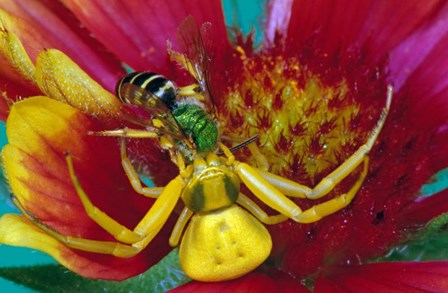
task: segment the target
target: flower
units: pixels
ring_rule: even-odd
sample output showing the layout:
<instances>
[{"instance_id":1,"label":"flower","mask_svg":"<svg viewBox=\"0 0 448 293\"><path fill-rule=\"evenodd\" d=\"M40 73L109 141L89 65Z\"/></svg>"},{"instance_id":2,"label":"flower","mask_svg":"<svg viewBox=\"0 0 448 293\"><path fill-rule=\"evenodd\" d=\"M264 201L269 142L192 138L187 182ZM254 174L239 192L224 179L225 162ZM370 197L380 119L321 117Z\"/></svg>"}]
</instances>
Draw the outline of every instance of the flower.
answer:
<instances>
[{"instance_id":1,"label":"flower","mask_svg":"<svg viewBox=\"0 0 448 293\"><path fill-rule=\"evenodd\" d=\"M244 38L237 30L232 39L228 40L220 3L193 1L188 6L172 0L162 6L154 1L124 3L114 1L106 7L95 1L67 1L62 3L46 1L1 1L3 26L1 49L5 56L0 77L2 89L8 99L42 95L48 97L32 97L14 103L10 112L3 106L3 116L8 116L7 129L9 144L2 153L12 191L26 209L43 223L65 235L110 241L114 239L88 218L70 181L63 153L70 151L82 186L95 204L125 226L133 228L153 203L152 199L143 198L134 192L120 165L118 144L115 139L85 135L89 131L113 129L125 124L120 103L110 94L123 70L118 59L136 70L150 70L160 72L181 85L191 83L186 73L169 59L166 50L166 39L171 40L174 50L180 50L181 44L175 41L176 30L185 17L191 14L199 25L209 20L212 25L206 41L214 64L210 72L210 86L218 111L217 115L225 136L246 138L259 135L257 144L269 163L272 172L312 187L349 157L369 136L385 103L387 85L394 85L393 102L385 125L370 155L369 173L353 203L346 208L313 224L299 224L291 221L269 226L274 245L266 270L261 269L240 279L216 284L191 283L178 290L234 287L245 289L261 280L269 284L304 289L283 273L289 274L297 280L316 279L315 291L339 288L354 289L367 285L377 288L421 288L430 281L436 291L448 287L441 277L448 274L446 262L365 264L370 260L384 254L392 247L406 240L429 220L448 211L447 191L424 198L418 197L420 187L437 171L447 166L448 137L446 97L448 5L442 1L409 1L399 4L383 1L365 1L361 3L313 1L269 1L266 15L265 38L261 48L255 49L252 37ZM128 259L83 252L66 247L24 217L7 214L0 219L0 242L33 247L46 251L75 272L91 278L124 279L144 271L166 254L174 219L170 219L155 240L140 254ZM178 171L156 141L131 140L128 145L131 156L142 171L152 174L156 185L164 186ZM360 174L356 171L319 202L345 192ZM238 159L257 166L257 161L246 148L237 152ZM311 207L317 201L295 200L301 208ZM11 31L18 35L25 48L25 53ZM62 51L77 63L82 69L64 55ZM273 272L273 266L284 273Z\"/></svg>"}]
</instances>

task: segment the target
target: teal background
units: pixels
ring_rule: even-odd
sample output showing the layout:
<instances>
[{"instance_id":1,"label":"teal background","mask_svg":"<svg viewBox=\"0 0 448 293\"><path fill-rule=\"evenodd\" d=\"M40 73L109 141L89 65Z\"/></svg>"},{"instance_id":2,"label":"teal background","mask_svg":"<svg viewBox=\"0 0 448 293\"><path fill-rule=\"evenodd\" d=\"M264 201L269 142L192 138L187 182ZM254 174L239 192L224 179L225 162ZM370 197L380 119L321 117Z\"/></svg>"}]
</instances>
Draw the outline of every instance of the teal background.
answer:
<instances>
[{"instance_id":1,"label":"teal background","mask_svg":"<svg viewBox=\"0 0 448 293\"><path fill-rule=\"evenodd\" d=\"M256 0L241 1L233 0L223 0L226 21L228 25L240 27L244 33L248 33L256 29L255 37L257 41L261 41L262 35L261 30L259 29L264 9L264 1ZM5 246L0 244L0 267L20 266L38 264L43 264L56 263L52 258L38 251L25 248ZM444 170L435 176L436 182L431 184L426 185L422 188L422 192L427 195L435 193L447 187L448 185L448 170ZM5 184L0 184L0 215L7 213L17 213L17 211L11 203L9 199L9 193ZM0 292L27 293L34 291L0 278ZM6 144L5 126L3 122L0 122L0 147ZM0 179L3 180L3 175Z\"/></svg>"}]
</instances>

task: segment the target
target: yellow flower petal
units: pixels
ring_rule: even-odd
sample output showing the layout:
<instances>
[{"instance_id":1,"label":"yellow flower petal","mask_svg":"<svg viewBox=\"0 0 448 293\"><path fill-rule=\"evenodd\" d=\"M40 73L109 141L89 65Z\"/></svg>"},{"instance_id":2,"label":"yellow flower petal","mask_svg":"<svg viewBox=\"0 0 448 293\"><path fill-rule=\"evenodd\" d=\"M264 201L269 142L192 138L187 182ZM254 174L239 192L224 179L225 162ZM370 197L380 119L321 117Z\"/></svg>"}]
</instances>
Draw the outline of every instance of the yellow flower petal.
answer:
<instances>
[{"instance_id":1,"label":"yellow flower petal","mask_svg":"<svg viewBox=\"0 0 448 293\"><path fill-rule=\"evenodd\" d=\"M46 141L51 141L51 148L56 149L77 149L78 153L82 144L78 143L79 138L77 133L75 133L78 127L71 124L78 123L87 123L86 118L75 108L63 103L55 101L47 97L41 96L36 96L14 103L12 107L6 123L7 127L6 132L9 144L13 145L26 152L39 155L47 156L49 154L41 150ZM62 139L63 137L67 138L70 137L70 144ZM73 131L73 136L70 136L70 131Z\"/></svg>"},{"instance_id":2,"label":"yellow flower petal","mask_svg":"<svg viewBox=\"0 0 448 293\"><path fill-rule=\"evenodd\" d=\"M96 82L92 79L78 66L67 56L59 50L52 49L41 52L38 56L36 67L36 79L39 87L46 95L57 100L65 102L79 109L87 114L102 118L113 117L118 116L121 104L117 98L112 94L104 89Z\"/></svg>"},{"instance_id":3,"label":"yellow flower petal","mask_svg":"<svg viewBox=\"0 0 448 293\"><path fill-rule=\"evenodd\" d=\"M47 186L50 179L45 180L46 170L53 170L53 174L68 174L64 159L64 152L69 151L75 155L81 155L88 149L79 133L88 130L81 130L80 126L72 125L78 123L84 127L90 124L86 117L75 108L47 97L38 96L26 99L18 102L13 105L7 121L7 135L9 143L2 149L2 156L5 174L8 179L12 192L20 198L29 199L30 194L42 189L38 186ZM53 183L54 192L59 188ZM30 182L38 185L30 188Z\"/></svg>"},{"instance_id":4,"label":"yellow flower petal","mask_svg":"<svg viewBox=\"0 0 448 293\"><path fill-rule=\"evenodd\" d=\"M16 35L8 31L4 27L0 27L0 52L11 65L26 79L35 83L35 67L32 62L24 48L22 44ZM11 21L11 17L4 11L0 10L0 19L2 23Z\"/></svg>"},{"instance_id":5,"label":"yellow flower petal","mask_svg":"<svg viewBox=\"0 0 448 293\"><path fill-rule=\"evenodd\" d=\"M33 248L44 252L50 255L59 261L62 265L67 265L66 260L61 257L61 250L68 250L68 249L52 237L42 231L23 217L15 214L5 214L0 219L0 243L9 245Z\"/></svg>"},{"instance_id":6,"label":"yellow flower petal","mask_svg":"<svg viewBox=\"0 0 448 293\"><path fill-rule=\"evenodd\" d=\"M55 239L41 230L35 225L24 217L14 214L5 214L0 219L0 243L15 246L26 247L44 252L56 259L60 264L77 273L88 278L97 278L103 273L110 274L113 280L123 278L120 274L120 270L123 266L130 265L124 260L120 267L120 259L115 263L116 267L106 262L100 260L95 261L91 259L92 255L88 253L81 252L73 250L65 246Z\"/></svg>"}]
</instances>

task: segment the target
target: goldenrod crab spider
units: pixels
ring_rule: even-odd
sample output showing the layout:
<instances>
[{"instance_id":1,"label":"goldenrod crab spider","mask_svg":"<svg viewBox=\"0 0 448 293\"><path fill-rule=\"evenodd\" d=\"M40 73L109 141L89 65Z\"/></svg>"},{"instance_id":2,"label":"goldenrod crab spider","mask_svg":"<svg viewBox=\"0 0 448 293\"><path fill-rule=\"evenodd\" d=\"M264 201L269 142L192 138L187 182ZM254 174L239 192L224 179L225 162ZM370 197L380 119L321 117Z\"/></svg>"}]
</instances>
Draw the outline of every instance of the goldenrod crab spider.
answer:
<instances>
[{"instance_id":1,"label":"goldenrod crab spider","mask_svg":"<svg viewBox=\"0 0 448 293\"><path fill-rule=\"evenodd\" d=\"M385 122L391 102L393 89L389 85L386 104L376 125L365 143L343 163L323 179L313 189L236 160L232 152L221 143L217 143L224 156L210 152L203 156L197 155L192 164L186 166L182 156L178 155L176 159L180 173L164 187L143 187L137 173L127 156L123 137L121 140L121 157L124 170L136 192L145 196L157 198L154 204L133 230L126 228L93 205L77 179L70 154L66 156L70 176L77 193L89 217L114 237L116 242L90 240L63 235L42 224L32 215L25 211L17 199L12 198L21 211L47 233L71 248L121 257L132 257L144 249L159 232L172 212L180 197L186 206L180 214L169 241L171 246L176 246L180 243L179 256L181 267L190 278L201 281L221 281L237 278L255 269L269 256L272 245L271 238L267 230L262 224L275 224L290 219L299 223L311 223L342 209L351 202L365 180L368 170L368 153L372 148ZM347 192L304 211L287 197L306 198L312 200L322 198L361 164L363 168L357 180ZM240 192L240 181L260 200L278 212L278 215L268 216L261 208L245 195Z\"/></svg>"}]
</instances>

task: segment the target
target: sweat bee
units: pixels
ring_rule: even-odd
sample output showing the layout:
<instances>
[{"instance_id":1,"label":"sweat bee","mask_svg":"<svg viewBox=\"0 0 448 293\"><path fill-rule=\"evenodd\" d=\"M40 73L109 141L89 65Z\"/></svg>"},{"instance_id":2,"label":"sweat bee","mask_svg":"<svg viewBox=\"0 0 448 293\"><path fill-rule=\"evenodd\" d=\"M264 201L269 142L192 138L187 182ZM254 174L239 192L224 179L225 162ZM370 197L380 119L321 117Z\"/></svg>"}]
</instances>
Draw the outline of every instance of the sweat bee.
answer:
<instances>
[{"instance_id":1,"label":"sweat bee","mask_svg":"<svg viewBox=\"0 0 448 293\"><path fill-rule=\"evenodd\" d=\"M211 151L215 148L218 137L218 130L216 124L208 115L202 107L193 103L177 103L177 96L181 95L186 96L197 95L201 91L198 85L181 88L177 88L174 83L163 76L149 72L134 72L121 79L116 88L116 93L118 98L125 103L142 107L156 119L165 124L165 132L169 132L171 136L180 138L181 142L186 142L188 137L192 139L196 150L200 153ZM186 144L192 148L191 143Z\"/></svg>"},{"instance_id":2,"label":"sweat bee","mask_svg":"<svg viewBox=\"0 0 448 293\"><path fill-rule=\"evenodd\" d=\"M180 198L185 205L172 232L169 242L172 247L180 245L179 252L180 266L190 278L201 281L223 281L243 276L256 268L267 259L271 251L272 241L269 233L263 224L275 224L290 219L299 223L311 223L340 210L351 202L362 185L368 173L368 154L375 142L386 120L392 98L392 87L388 87L386 105L366 142L336 169L324 178L314 187L309 187L252 166L236 159L232 148L227 147L220 136L219 125L206 109L213 111L213 100L210 94L207 76L210 61L205 41L210 24L205 22L200 29L192 17L188 17L179 28L180 42L183 53L170 52L172 58L181 64L199 83L181 89L163 76L147 72L131 73L118 83L117 96L124 103L142 108L149 115L151 124L141 122L145 129L122 129L106 131L100 134L121 137L121 159L124 170L136 192L157 199L140 222L132 230L122 225L101 211L90 214L91 218L114 237L117 242L102 242L62 235L42 225L43 229L67 246L77 249L128 258L136 255L144 249L161 230ZM171 159L178 167L180 173L164 187L147 187L142 185L138 175L126 153L125 138L158 138L162 147L170 151ZM360 165L364 166L352 187L344 193L305 210L301 209L290 197L314 200L325 196ZM66 158L72 182L86 210L97 209L90 201L77 179L70 154ZM275 215L269 215L251 199L239 190L242 183L260 200L279 213ZM205 106L195 103L191 99L202 100ZM246 143L255 143L255 138Z\"/></svg>"}]
</instances>

